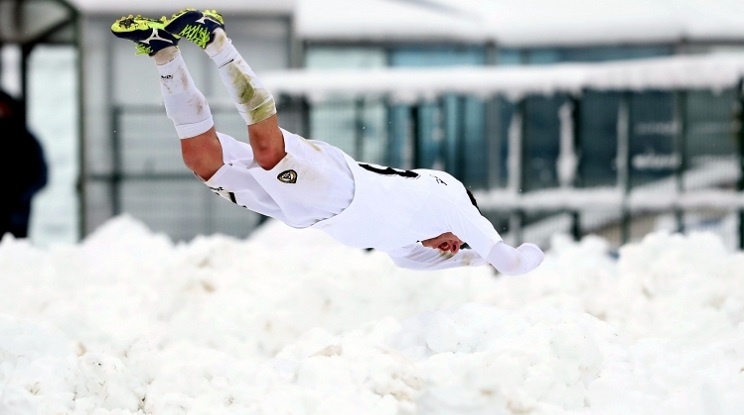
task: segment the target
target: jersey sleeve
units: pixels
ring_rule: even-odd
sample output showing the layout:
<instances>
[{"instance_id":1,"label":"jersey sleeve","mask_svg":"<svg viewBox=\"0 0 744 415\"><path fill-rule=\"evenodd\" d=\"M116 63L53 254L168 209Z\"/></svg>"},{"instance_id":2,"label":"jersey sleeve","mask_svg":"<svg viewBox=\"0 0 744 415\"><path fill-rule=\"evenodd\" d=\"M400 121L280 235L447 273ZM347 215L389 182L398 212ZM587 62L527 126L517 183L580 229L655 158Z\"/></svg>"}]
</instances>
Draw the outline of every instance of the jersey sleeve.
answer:
<instances>
[{"instance_id":1,"label":"jersey sleeve","mask_svg":"<svg viewBox=\"0 0 744 415\"><path fill-rule=\"evenodd\" d=\"M544 258L544 253L535 244L525 243L516 248L504 243L501 237L490 222L474 207L470 210L468 206L464 206L459 211L459 215L448 215L453 233L470 246L488 263L501 273L508 275L520 275L530 271L540 265Z\"/></svg>"},{"instance_id":2,"label":"jersey sleeve","mask_svg":"<svg viewBox=\"0 0 744 415\"><path fill-rule=\"evenodd\" d=\"M426 248L419 243L415 243L387 253L397 266L410 269L423 270L433 270L450 268L468 266L479 266L489 264L479 254L471 249L463 249L455 254L443 252L435 249Z\"/></svg>"},{"instance_id":3,"label":"jersey sleeve","mask_svg":"<svg viewBox=\"0 0 744 415\"><path fill-rule=\"evenodd\" d=\"M452 233L466 243L482 258L488 258L493 247L503 240L491 222L481 214L479 210L468 201L458 199L449 205L441 205L446 207L440 212Z\"/></svg>"}]
</instances>

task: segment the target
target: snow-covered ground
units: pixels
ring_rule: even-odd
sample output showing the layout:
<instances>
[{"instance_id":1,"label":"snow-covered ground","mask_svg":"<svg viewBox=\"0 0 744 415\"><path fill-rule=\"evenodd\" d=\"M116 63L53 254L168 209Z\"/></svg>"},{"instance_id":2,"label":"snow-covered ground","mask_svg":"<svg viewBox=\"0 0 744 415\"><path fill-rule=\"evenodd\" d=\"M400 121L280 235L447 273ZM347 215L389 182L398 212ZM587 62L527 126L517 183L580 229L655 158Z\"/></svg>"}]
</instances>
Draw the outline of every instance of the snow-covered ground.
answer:
<instances>
[{"instance_id":1,"label":"snow-covered ground","mask_svg":"<svg viewBox=\"0 0 744 415\"><path fill-rule=\"evenodd\" d=\"M728 251L714 234L675 235L655 232L639 243L621 247L618 260L609 254L606 242L591 236L577 243L559 235L553 239L544 264L528 276L500 277L485 266L427 273L397 269L384 254L346 248L314 230L295 230L273 221L245 240L210 235L177 245L125 215L111 220L80 243L43 248L7 237L0 242L0 414L44 414L602 414L741 414L744 404L744 254Z\"/></svg>"}]
</instances>

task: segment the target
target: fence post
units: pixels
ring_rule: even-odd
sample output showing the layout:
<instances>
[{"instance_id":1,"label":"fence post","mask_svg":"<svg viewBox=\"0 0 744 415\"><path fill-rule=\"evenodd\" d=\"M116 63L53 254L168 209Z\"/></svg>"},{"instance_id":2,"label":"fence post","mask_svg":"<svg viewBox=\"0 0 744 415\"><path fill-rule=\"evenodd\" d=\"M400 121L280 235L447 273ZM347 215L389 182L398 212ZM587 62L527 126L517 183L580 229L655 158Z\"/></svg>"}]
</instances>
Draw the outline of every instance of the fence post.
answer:
<instances>
[{"instance_id":1,"label":"fence post","mask_svg":"<svg viewBox=\"0 0 744 415\"><path fill-rule=\"evenodd\" d=\"M571 130L572 136L572 155L574 158L573 173L570 184L571 189L575 189L579 181L580 164L581 162L580 152L582 136L581 119L581 99L572 94L569 101L571 108L571 120L572 126ZM571 217L571 233L574 240L578 241L581 237L581 219L580 210L574 209L569 212Z\"/></svg>"},{"instance_id":2,"label":"fence post","mask_svg":"<svg viewBox=\"0 0 744 415\"><path fill-rule=\"evenodd\" d=\"M121 119L123 111L121 105L115 105L112 110L112 134L111 138L112 152L112 163L111 168L109 196L111 201L112 216L116 216L122 213L121 202L121 195L120 190L123 177L123 173L122 169L123 163L121 132Z\"/></svg>"},{"instance_id":3,"label":"fence post","mask_svg":"<svg viewBox=\"0 0 744 415\"><path fill-rule=\"evenodd\" d=\"M617 129L617 138L618 142L617 159L618 185L623 193L622 200L622 218L621 216L620 241L621 245L627 243L630 238L630 225L631 217L629 205L629 197L631 188L630 155L630 142L632 121L630 92L624 92L621 96L618 112Z\"/></svg>"},{"instance_id":4,"label":"fence post","mask_svg":"<svg viewBox=\"0 0 744 415\"><path fill-rule=\"evenodd\" d=\"M679 158L675 168L675 174L677 197L685 192L684 183L684 175L687 168L687 156L686 152L687 142L687 92L683 90L675 92L675 101L674 118L677 125L677 133L675 139L675 151ZM685 226L684 219L685 217L683 208L677 204L674 209L675 217L677 224L677 232L681 233L685 232Z\"/></svg>"},{"instance_id":5,"label":"fence post","mask_svg":"<svg viewBox=\"0 0 744 415\"><path fill-rule=\"evenodd\" d=\"M411 135L412 139L412 168L420 168L422 160L420 140L421 130L420 126L421 118L421 109L419 103L413 103L410 108Z\"/></svg>"},{"instance_id":6,"label":"fence post","mask_svg":"<svg viewBox=\"0 0 744 415\"><path fill-rule=\"evenodd\" d=\"M520 193L524 193L525 173L525 153L524 148L527 135L527 123L525 120L527 113L527 107L526 98L521 98L519 102L515 104L515 113L513 114L509 132L509 160L508 165L509 187L520 200L521 198ZM509 226L510 234L513 235L512 242L516 244L521 243L523 239L523 228L525 220L525 211L520 202L519 207L510 216Z\"/></svg>"},{"instance_id":7,"label":"fence post","mask_svg":"<svg viewBox=\"0 0 744 415\"><path fill-rule=\"evenodd\" d=\"M303 137L312 137L311 112L311 108L310 104L306 95L302 95L300 99L301 123L302 126L300 131Z\"/></svg>"},{"instance_id":8,"label":"fence post","mask_svg":"<svg viewBox=\"0 0 744 415\"><path fill-rule=\"evenodd\" d=\"M357 160L364 161L364 141L365 131L364 110L365 105L364 98L360 97L355 100L354 105L354 156Z\"/></svg>"},{"instance_id":9,"label":"fence post","mask_svg":"<svg viewBox=\"0 0 744 415\"><path fill-rule=\"evenodd\" d=\"M468 140L468 113L467 108L468 104L468 100L466 96L457 96L456 107L458 121L458 125L456 137L456 142L454 159L456 168L455 172L457 177L461 178L461 180L465 180L469 177L466 176L466 156Z\"/></svg>"},{"instance_id":10,"label":"fence post","mask_svg":"<svg viewBox=\"0 0 744 415\"><path fill-rule=\"evenodd\" d=\"M486 101L485 114L485 123L486 145L487 156L486 189L493 189L501 187L502 183L501 170L502 166L501 153L501 147L503 138L500 132L501 121L500 104L497 96L492 96Z\"/></svg>"},{"instance_id":11,"label":"fence post","mask_svg":"<svg viewBox=\"0 0 744 415\"><path fill-rule=\"evenodd\" d=\"M738 90L739 109L738 116L738 135L737 133L738 149L739 177L737 184L737 189L740 194L744 191L744 77L739 81ZM740 249L744 249L744 209L740 208L738 216L739 246Z\"/></svg>"}]
</instances>

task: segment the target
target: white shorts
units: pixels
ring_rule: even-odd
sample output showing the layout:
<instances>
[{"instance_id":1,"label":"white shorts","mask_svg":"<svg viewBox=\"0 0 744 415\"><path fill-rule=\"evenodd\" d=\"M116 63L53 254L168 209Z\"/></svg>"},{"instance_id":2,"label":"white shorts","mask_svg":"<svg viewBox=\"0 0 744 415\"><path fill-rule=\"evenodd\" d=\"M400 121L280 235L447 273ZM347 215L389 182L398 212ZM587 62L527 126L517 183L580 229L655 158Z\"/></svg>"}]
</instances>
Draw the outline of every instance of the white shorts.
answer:
<instances>
[{"instance_id":1,"label":"white shorts","mask_svg":"<svg viewBox=\"0 0 744 415\"><path fill-rule=\"evenodd\" d=\"M323 142L308 140L282 129L287 154L272 170L264 170L255 162L250 145L221 133L217 133L222 147L224 165L205 183L216 193L232 202L256 212L278 219L291 226L299 228L308 227L320 221L336 215L348 207L354 196L354 180L343 152L337 148Z\"/></svg>"}]
</instances>

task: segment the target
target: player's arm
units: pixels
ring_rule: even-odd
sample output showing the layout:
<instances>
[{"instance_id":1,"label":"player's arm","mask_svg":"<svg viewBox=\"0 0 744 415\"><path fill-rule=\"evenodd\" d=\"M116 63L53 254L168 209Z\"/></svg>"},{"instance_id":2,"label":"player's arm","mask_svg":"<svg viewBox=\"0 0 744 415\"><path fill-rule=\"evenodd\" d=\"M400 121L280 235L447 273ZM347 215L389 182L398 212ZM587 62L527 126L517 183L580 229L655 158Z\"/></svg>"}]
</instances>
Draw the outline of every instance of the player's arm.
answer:
<instances>
[{"instance_id":1,"label":"player's arm","mask_svg":"<svg viewBox=\"0 0 744 415\"><path fill-rule=\"evenodd\" d=\"M462 249L455 254L425 247L418 243L415 244L409 245L388 253L397 266L404 268L420 270L434 270L468 266L479 266L486 265L487 261L471 249Z\"/></svg>"},{"instance_id":2,"label":"player's arm","mask_svg":"<svg viewBox=\"0 0 744 415\"><path fill-rule=\"evenodd\" d=\"M544 258L544 254L540 248L531 243L522 243L519 247L515 248L501 241L494 245L485 260L496 268L500 272L507 275L518 275L526 273L534 269L541 264Z\"/></svg>"},{"instance_id":3,"label":"player's arm","mask_svg":"<svg viewBox=\"0 0 744 415\"><path fill-rule=\"evenodd\" d=\"M532 243L525 243L516 248L505 243L489 221L483 217L475 206L462 204L446 212L448 222L453 233L466 243L500 273L508 275L518 275L526 273L536 268L543 261L544 255L541 249Z\"/></svg>"}]
</instances>

